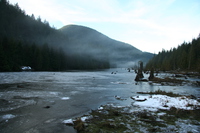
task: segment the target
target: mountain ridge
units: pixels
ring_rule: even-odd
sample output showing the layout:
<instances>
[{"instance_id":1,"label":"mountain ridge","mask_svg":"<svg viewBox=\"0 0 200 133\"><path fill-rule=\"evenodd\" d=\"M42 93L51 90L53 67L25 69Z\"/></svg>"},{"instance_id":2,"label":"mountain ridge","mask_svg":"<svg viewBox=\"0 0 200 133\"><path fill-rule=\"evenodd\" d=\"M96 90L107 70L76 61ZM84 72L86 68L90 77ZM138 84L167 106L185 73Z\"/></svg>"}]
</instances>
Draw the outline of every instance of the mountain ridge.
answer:
<instances>
[{"instance_id":1,"label":"mountain ridge","mask_svg":"<svg viewBox=\"0 0 200 133\"><path fill-rule=\"evenodd\" d=\"M133 46L132 45L118 40L110 38L110 37L100 32L95 29L85 26L81 25L69 24L71 25L66 25L62 27L59 29L57 30L59 30L68 35L69 36L73 34L73 33L70 34L68 29L71 29L72 27L73 31L80 32L80 28L81 29L82 29L84 33L85 33L84 36L85 38L85 34L88 34L86 33L92 34L92 33L99 34L104 38L113 40L117 42L123 43L127 45L131 45L129 46L133 47L139 51L142 52L142 51ZM66 31L67 29L68 31L69 32L65 33ZM88 32L91 31L93 32L91 33L90 33ZM79 30L79 31L75 31L78 30ZM79 35L78 37L80 37Z\"/></svg>"},{"instance_id":2,"label":"mountain ridge","mask_svg":"<svg viewBox=\"0 0 200 133\"><path fill-rule=\"evenodd\" d=\"M49 70L42 66L41 65L41 57L46 58L50 62L45 64L55 64L55 59L57 59L59 54L57 53L63 53L59 56L63 56L62 64L66 64L65 69L100 69L112 67L118 67L123 65L123 67L132 67L136 62L141 60L147 62L151 58L153 54L147 54L129 44L112 39L96 30L88 27L75 25L67 25L60 29L56 29L51 27L47 21L42 22L40 16L36 19L33 15L29 16L17 5L12 5L6 0L2 0L0 3L0 46L0 50L10 54L6 55L8 56L2 54L0 58L5 60L4 66L10 66L11 69L5 69L11 71L15 63L18 66L41 66L36 69L39 70ZM10 49L5 45L4 41L14 48L15 47L22 47L20 46L22 43L24 49L28 49L32 52L32 57L30 58L30 54L25 51L15 56L21 59L13 60L10 55L16 54L14 49ZM50 56L53 50L56 55ZM33 61L31 60L38 58L40 61ZM54 70L60 70L59 66L56 68L55 66ZM45 51L45 53L41 53L41 51ZM26 60L22 58L27 57ZM23 49L19 49L21 52ZM37 53L33 51L35 49ZM23 55L22 53L27 53ZM62 70L64 70L63 66ZM132 65L125 65L130 64Z\"/></svg>"},{"instance_id":3,"label":"mountain ridge","mask_svg":"<svg viewBox=\"0 0 200 133\"><path fill-rule=\"evenodd\" d=\"M109 60L110 60L112 65L115 66L120 66L125 63L128 62L134 62L134 63L142 59L145 63L146 62L150 59L153 54L149 53L148 52L148 57L145 52L142 52L142 51L127 43L122 42L111 38L96 30L88 27L79 25L73 25L75 24L71 25L68 25L64 26L58 30L60 31L66 35L69 39L73 45L72 49L76 49L77 46L79 48L76 50L83 54L96 55L98 55L94 57L98 59L98 56L104 56L102 58L102 59L107 58L103 55L105 55L109 56ZM87 49L91 49L88 52ZM80 50L83 49L82 51Z\"/></svg>"}]
</instances>

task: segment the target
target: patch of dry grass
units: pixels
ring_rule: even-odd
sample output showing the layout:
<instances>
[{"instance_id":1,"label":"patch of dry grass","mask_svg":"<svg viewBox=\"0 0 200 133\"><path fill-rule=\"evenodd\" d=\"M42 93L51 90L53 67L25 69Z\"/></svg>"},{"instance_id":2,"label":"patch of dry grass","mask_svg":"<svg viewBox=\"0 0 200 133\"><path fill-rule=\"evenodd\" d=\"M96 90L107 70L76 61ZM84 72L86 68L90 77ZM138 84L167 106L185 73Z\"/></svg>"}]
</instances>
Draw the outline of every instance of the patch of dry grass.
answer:
<instances>
[{"instance_id":1,"label":"patch of dry grass","mask_svg":"<svg viewBox=\"0 0 200 133\"><path fill-rule=\"evenodd\" d=\"M159 84L164 85L164 83L173 83L174 85L178 84L182 84L182 83L187 81L179 79L166 77L164 79L156 77L155 77L150 81L153 81L155 83L161 83Z\"/></svg>"},{"instance_id":2,"label":"patch of dry grass","mask_svg":"<svg viewBox=\"0 0 200 133\"><path fill-rule=\"evenodd\" d=\"M166 95L172 97L178 97L183 95L175 94L177 93L163 91L159 89L157 91L151 92L136 92L139 94L150 94L151 95L155 94Z\"/></svg>"}]
</instances>

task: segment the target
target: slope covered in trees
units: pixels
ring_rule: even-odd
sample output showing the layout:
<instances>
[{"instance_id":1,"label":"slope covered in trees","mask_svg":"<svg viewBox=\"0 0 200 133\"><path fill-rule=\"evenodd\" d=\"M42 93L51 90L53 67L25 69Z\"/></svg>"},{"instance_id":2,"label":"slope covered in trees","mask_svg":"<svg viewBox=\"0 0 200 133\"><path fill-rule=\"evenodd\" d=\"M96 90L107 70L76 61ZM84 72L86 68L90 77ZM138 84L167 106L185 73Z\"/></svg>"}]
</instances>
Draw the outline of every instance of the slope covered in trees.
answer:
<instances>
[{"instance_id":1,"label":"slope covered in trees","mask_svg":"<svg viewBox=\"0 0 200 133\"><path fill-rule=\"evenodd\" d=\"M152 56L153 58L153 54L149 53L145 53L129 44L112 39L101 33L95 30L88 27L76 25L67 25L58 30L60 31L67 36L69 40L72 45L68 47L69 51L76 51L76 54L87 55L93 56L95 59L102 60L109 60L111 66L119 66L124 67L122 66L129 67L126 64L130 63L135 64L132 62L137 62L140 60L144 61L142 62L147 62Z\"/></svg>"},{"instance_id":2,"label":"slope covered in trees","mask_svg":"<svg viewBox=\"0 0 200 133\"><path fill-rule=\"evenodd\" d=\"M186 43L186 42L183 43L179 46L168 51L163 50L162 52L159 52L159 54L155 56L147 63L146 68L149 69L153 68L159 70L184 70L199 71L200 73L200 34L198 37L194 39L190 42Z\"/></svg>"},{"instance_id":3,"label":"slope covered in trees","mask_svg":"<svg viewBox=\"0 0 200 133\"><path fill-rule=\"evenodd\" d=\"M46 42L48 42L46 39L50 36L57 34L55 29L50 27L47 21L42 22L39 16L36 20L33 14L31 17L25 14L25 11L23 11L19 8L18 4L14 5L10 5L7 0L1 0L0 3L0 60L0 71L19 71L21 66L30 66L36 70L66 70L66 55L62 52L59 51L59 48L57 49L50 48Z\"/></svg>"},{"instance_id":4,"label":"slope covered in trees","mask_svg":"<svg viewBox=\"0 0 200 133\"><path fill-rule=\"evenodd\" d=\"M0 3L0 64L0 71L16 71L20 70L20 66L31 66L35 70L42 71L46 71L51 70L56 71L72 69L92 69L109 68L109 62L105 61L97 60L92 57L87 57L84 55L75 56L68 54L66 46L70 45L69 44L68 37L59 31L54 28L50 27L47 21L42 22L41 18L39 17L36 19L34 15L30 16L26 15L25 11L23 11L19 8L18 4L12 5L11 6L7 0L1 0Z\"/></svg>"},{"instance_id":5,"label":"slope covered in trees","mask_svg":"<svg viewBox=\"0 0 200 133\"><path fill-rule=\"evenodd\" d=\"M33 43L34 44L28 44L28 45L20 41L18 41L4 37L3 39L0 39L0 71L20 71L21 66L30 66L36 70L40 71L43 70L56 71L61 70L65 70L67 66L66 61L66 59L65 55L62 50L57 51L51 48L46 44L42 45L43 46L38 46Z\"/></svg>"},{"instance_id":6,"label":"slope covered in trees","mask_svg":"<svg viewBox=\"0 0 200 133\"><path fill-rule=\"evenodd\" d=\"M37 19L33 16L35 15L30 16L26 15L25 11L21 10L18 4L12 5L11 5L5 0L1 0L0 3L0 34L1 36L5 36L9 38L17 39L23 41L34 42L37 44L42 44L45 42L50 41L49 38L57 34L58 34L57 30L53 28L50 27L48 22L46 21L42 22L41 18L39 16ZM61 36L61 34L60 34L57 36L55 37Z\"/></svg>"},{"instance_id":7,"label":"slope covered in trees","mask_svg":"<svg viewBox=\"0 0 200 133\"><path fill-rule=\"evenodd\" d=\"M19 66L30 66L34 69L39 71L50 70L56 71L57 70L82 69L101 69L124 65L123 67L129 67L125 64L130 64L130 61L134 66L134 62L141 60L147 62L151 58L153 54L143 52L128 44L118 41L112 39L93 29L86 27L82 26L72 25L66 26L58 30L49 26L49 24L46 20L42 21L40 17L37 18L33 15L30 16L25 13L25 11L21 10L18 4L12 5L6 0L0 0L0 58L0 65L1 63L0 71L14 71L19 70ZM14 47L17 47L16 51Z\"/></svg>"}]
</instances>

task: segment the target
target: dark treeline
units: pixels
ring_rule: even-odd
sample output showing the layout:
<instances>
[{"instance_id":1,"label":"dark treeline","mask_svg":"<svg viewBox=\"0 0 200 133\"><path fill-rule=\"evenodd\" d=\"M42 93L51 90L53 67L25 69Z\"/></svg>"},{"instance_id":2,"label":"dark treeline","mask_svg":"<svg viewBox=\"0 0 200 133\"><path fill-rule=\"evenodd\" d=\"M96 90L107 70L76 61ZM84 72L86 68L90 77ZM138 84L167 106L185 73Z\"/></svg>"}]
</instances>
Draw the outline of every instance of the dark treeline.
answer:
<instances>
[{"instance_id":1,"label":"dark treeline","mask_svg":"<svg viewBox=\"0 0 200 133\"><path fill-rule=\"evenodd\" d=\"M73 69L92 69L109 67L109 64L100 62L88 57L88 61L82 61L78 58L75 58L66 56L62 49L60 49L56 50L48 46L48 44L44 44L40 46L37 45L33 43L31 44L24 43L20 41L18 41L4 37L3 39L0 39L0 71L20 71L21 66L31 66L34 70L39 71L59 71Z\"/></svg>"},{"instance_id":2,"label":"dark treeline","mask_svg":"<svg viewBox=\"0 0 200 133\"><path fill-rule=\"evenodd\" d=\"M20 41L18 41L4 37L4 38L0 40L0 71L20 71L21 66L30 66L36 70L45 71L43 70L54 71L65 70L67 67L66 61L66 57L62 50L57 50L50 48L49 48L48 44L46 44L39 46L33 43L34 44L28 44L28 45Z\"/></svg>"},{"instance_id":3,"label":"dark treeline","mask_svg":"<svg viewBox=\"0 0 200 133\"><path fill-rule=\"evenodd\" d=\"M92 56L86 57L82 55L78 56L73 56L67 52L67 50L62 47L68 44L64 44L69 42L67 36L54 28L50 27L49 23L46 20L42 21L40 17L36 18L33 14L32 16L26 15L25 11L21 10L18 4L12 5L6 0L0 0L0 71L19 71L21 66L31 66L34 70L41 71L57 71L73 69L98 69L109 68L109 62L105 61L95 60Z\"/></svg>"},{"instance_id":4,"label":"dark treeline","mask_svg":"<svg viewBox=\"0 0 200 133\"><path fill-rule=\"evenodd\" d=\"M12 38L17 39L23 41L33 42L38 43L44 43L44 41L48 41L47 38L52 35L58 34L56 29L50 27L48 22L45 20L43 23L40 17L36 18L35 19L34 15L30 16L26 15L25 11L21 10L18 4L12 5L7 2L7 0L1 0L0 3L0 34L1 36L5 36L9 38Z\"/></svg>"},{"instance_id":5,"label":"dark treeline","mask_svg":"<svg viewBox=\"0 0 200 133\"><path fill-rule=\"evenodd\" d=\"M155 56L147 63L146 68L149 69L153 68L159 70L185 70L194 71L198 71L200 72L200 36L195 39L194 39L190 42L186 43L186 42L183 43L179 46L168 51L163 50L162 52L159 52L159 54Z\"/></svg>"}]
</instances>

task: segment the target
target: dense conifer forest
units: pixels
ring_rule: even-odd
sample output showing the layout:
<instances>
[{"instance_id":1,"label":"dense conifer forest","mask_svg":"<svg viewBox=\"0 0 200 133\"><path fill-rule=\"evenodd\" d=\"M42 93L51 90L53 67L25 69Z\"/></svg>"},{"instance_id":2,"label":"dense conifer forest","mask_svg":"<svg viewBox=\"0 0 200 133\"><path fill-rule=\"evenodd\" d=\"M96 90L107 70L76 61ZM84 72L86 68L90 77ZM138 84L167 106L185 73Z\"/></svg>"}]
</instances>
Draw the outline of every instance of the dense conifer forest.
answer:
<instances>
[{"instance_id":1,"label":"dense conifer forest","mask_svg":"<svg viewBox=\"0 0 200 133\"><path fill-rule=\"evenodd\" d=\"M5 36L4 38L0 40L0 60L1 58L0 65L0 70L3 71L20 71L22 66L30 66L36 70L44 71L47 70L52 71L65 70L67 66L66 61L65 63L66 57L62 50L55 50L51 48L46 44L39 46L33 43L34 44L29 44L14 40L15 39L9 39Z\"/></svg>"},{"instance_id":2,"label":"dense conifer forest","mask_svg":"<svg viewBox=\"0 0 200 133\"><path fill-rule=\"evenodd\" d=\"M21 10L18 4L12 5L6 0L0 0L0 71L20 71L22 66L31 66L34 70L39 71L57 71L73 69L98 69L109 68L109 62L104 60L105 61L96 60L92 57L88 57L83 59L83 56L78 57L74 57L66 53L62 48L63 43L56 43L63 39L63 42L68 42L68 37L60 32L60 31L55 29L54 27L50 27L49 23L45 19L44 21L39 17L37 18L33 15L30 16L25 13L25 11Z\"/></svg>"},{"instance_id":3,"label":"dense conifer forest","mask_svg":"<svg viewBox=\"0 0 200 133\"><path fill-rule=\"evenodd\" d=\"M0 71L20 71L22 66L31 66L34 70L39 71L58 71L74 69L100 69L109 68L110 66L109 58L104 58L109 54L114 52L107 51L106 47L95 42L91 42L97 44L93 45L90 45L90 47L100 47L97 49L104 49L103 52L95 52L96 56L91 56L91 54L86 54L88 49L84 49L86 52L84 55L80 53L75 55L70 48L74 48L75 43L80 44L75 46L82 47L82 42L86 47L84 40L81 40L77 42L77 38L73 39L73 35L67 34L63 34L61 30L57 30L49 25L48 21L44 20L44 21L39 17L35 18L33 14L30 16L25 13L25 11L21 10L18 4L12 5L6 0L0 0ZM146 64L146 69L151 69L152 67L157 70L183 70L200 71L200 36L189 42L185 42L176 48L169 50L163 50L156 55ZM147 56L140 53L130 55L129 58L141 58L141 56ZM119 60L118 54L114 54L112 58L116 56L116 60ZM133 47L129 46L127 49L129 50ZM111 49L114 50L114 45L112 45ZM103 60L99 58L100 56L104 57ZM122 60L127 59L127 57L123 57ZM119 49L123 51L121 46ZM123 50L125 52L128 50ZM150 54L149 57L152 57ZM111 46L111 42L109 46Z\"/></svg>"},{"instance_id":4,"label":"dense conifer forest","mask_svg":"<svg viewBox=\"0 0 200 133\"><path fill-rule=\"evenodd\" d=\"M146 69L150 69L153 68L157 70L165 70L163 71L170 70L177 70L192 71L196 71L200 72L200 33L199 36L196 38L192 39L192 41L190 42L184 42L176 48L174 48L168 51L164 50L161 51L163 52L160 52L149 61L146 66Z\"/></svg>"}]
</instances>

